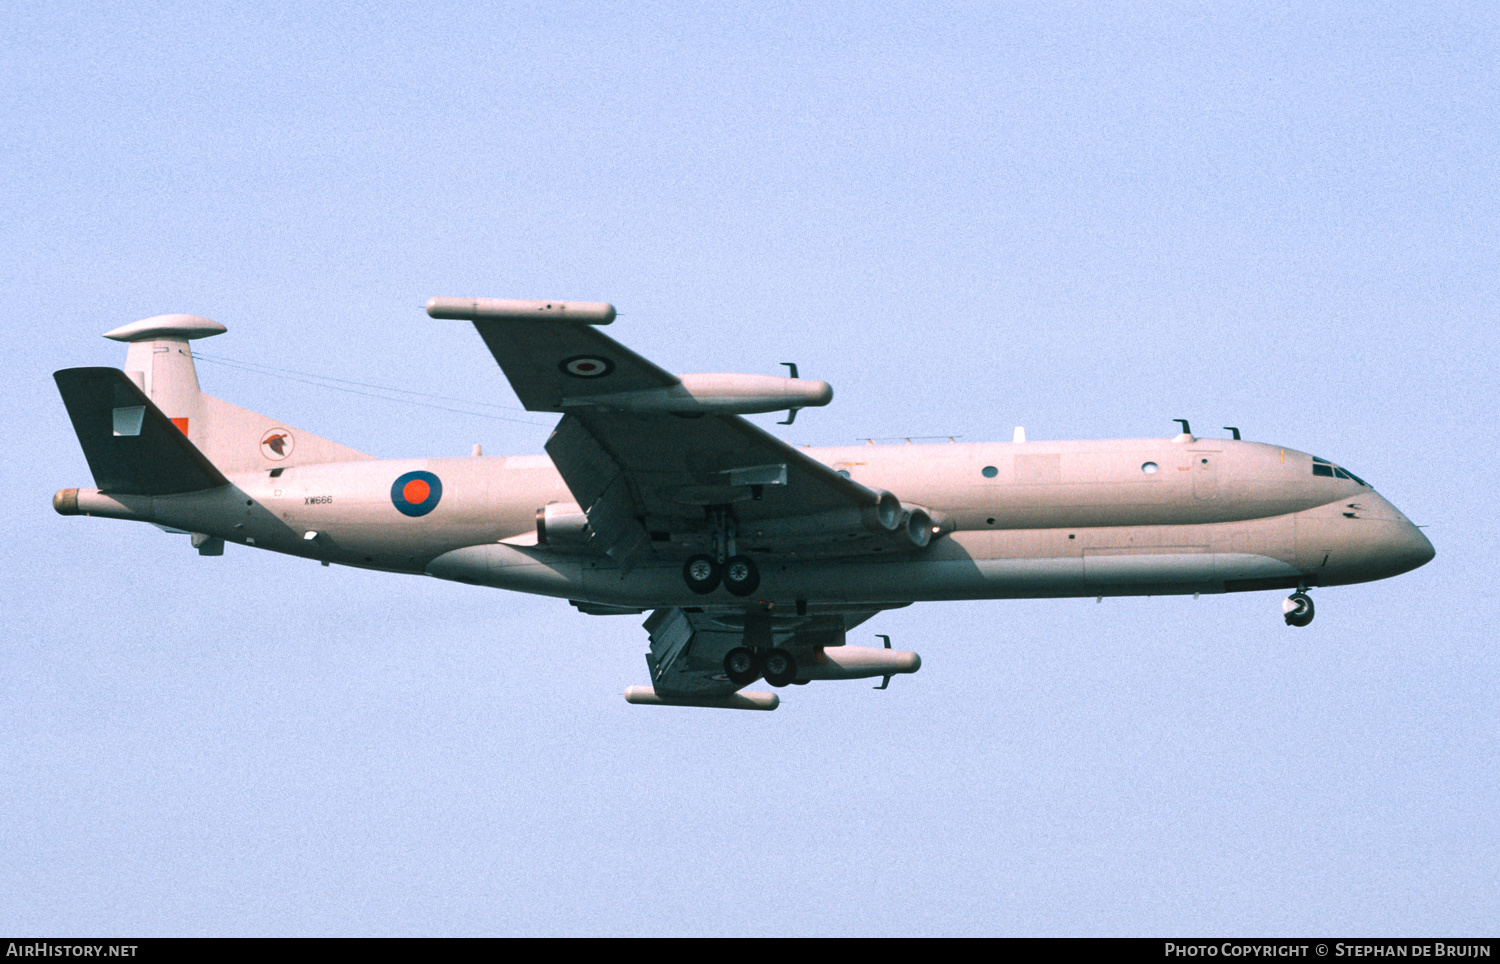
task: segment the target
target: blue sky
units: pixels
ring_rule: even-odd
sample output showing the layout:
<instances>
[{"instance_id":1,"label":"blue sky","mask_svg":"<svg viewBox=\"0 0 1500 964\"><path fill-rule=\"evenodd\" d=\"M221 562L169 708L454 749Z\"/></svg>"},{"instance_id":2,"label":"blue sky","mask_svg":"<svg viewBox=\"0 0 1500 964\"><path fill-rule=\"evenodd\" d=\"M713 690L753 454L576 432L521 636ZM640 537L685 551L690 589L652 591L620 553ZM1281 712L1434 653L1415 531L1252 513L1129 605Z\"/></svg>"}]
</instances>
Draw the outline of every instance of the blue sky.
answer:
<instances>
[{"instance_id":1,"label":"blue sky","mask_svg":"<svg viewBox=\"0 0 1500 964\"><path fill-rule=\"evenodd\" d=\"M0 390L32 449L6 457L5 645L0 656L0 920L15 932L165 934L1493 934L1500 919L1494 544L1497 189L1500 20L1488 5L592 5L48 6L9 11L0 39L0 270L15 371ZM864 626L924 655L923 671L875 694L862 683L800 687L774 715L630 707L619 693L646 677L639 619L584 617L559 601L312 564L231 547L215 560L148 526L55 516L50 493L90 480L49 373L124 360L102 331L157 312L196 312L230 328L201 349L216 358L500 405L486 417L385 401L201 361L204 390L379 456L539 453L551 421L523 411L471 328L421 313L434 294L611 300L622 312L610 334L669 369L776 373L786 359L836 386L835 402L776 432L796 444L845 444L863 436L959 435L965 440L1170 436L1183 416L1203 435L1225 426L1348 464L1428 530L1438 559L1396 581L1321 591L1312 628L1282 626L1279 596L996 602L912 606Z\"/></svg>"}]
</instances>

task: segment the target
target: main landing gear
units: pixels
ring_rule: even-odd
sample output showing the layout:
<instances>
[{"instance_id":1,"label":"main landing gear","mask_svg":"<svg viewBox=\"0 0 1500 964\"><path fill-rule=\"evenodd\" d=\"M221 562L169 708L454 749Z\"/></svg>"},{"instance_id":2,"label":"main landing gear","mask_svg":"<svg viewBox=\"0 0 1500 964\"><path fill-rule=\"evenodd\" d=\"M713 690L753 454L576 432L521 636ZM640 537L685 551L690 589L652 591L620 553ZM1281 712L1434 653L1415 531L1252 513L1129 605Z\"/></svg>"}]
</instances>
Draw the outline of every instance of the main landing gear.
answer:
<instances>
[{"instance_id":1,"label":"main landing gear","mask_svg":"<svg viewBox=\"0 0 1500 964\"><path fill-rule=\"evenodd\" d=\"M684 565L683 577L690 590L699 595L706 595L713 592L721 583L731 594L743 597L751 594L759 587L760 577L757 564L749 556L739 555L731 556L721 564L709 554L698 554L689 558Z\"/></svg>"},{"instance_id":2,"label":"main landing gear","mask_svg":"<svg viewBox=\"0 0 1500 964\"><path fill-rule=\"evenodd\" d=\"M768 684L779 688L796 682L797 666L793 655L780 647L761 654L747 647L736 647L727 653L724 660L724 670L729 679L737 685L744 686L763 676Z\"/></svg>"},{"instance_id":3,"label":"main landing gear","mask_svg":"<svg viewBox=\"0 0 1500 964\"><path fill-rule=\"evenodd\" d=\"M708 595L722 584L731 594L742 597L752 595L760 585L760 573L754 560L737 552L735 522L728 506L713 506L708 508L715 552L697 554L686 560L683 570L684 580L691 591L700 595Z\"/></svg>"},{"instance_id":4,"label":"main landing gear","mask_svg":"<svg viewBox=\"0 0 1500 964\"><path fill-rule=\"evenodd\" d=\"M748 685L763 676L767 683L775 687L781 687L797 682L797 665L794 657L787 650L774 646L770 613L766 608L754 608L745 613L743 645L730 650L724 657L724 670L729 680L739 686Z\"/></svg>"},{"instance_id":5,"label":"main landing gear","mask_svg":"<svg viewBox=\"0 0 1500 964\"><path fill-rule=\"evenodd\" d=\"M718 587L723 575L723 567L712 556L705 554L698 554L689 558L684 565L683 573L684 579L691 591L697 594L706 595Z\"/></svg>"},{"instance_id":6,"label":"main landing gear","mask_svg":"<svg viewBox=\"0 0 1500 964\"><path fill-rule=\"evenodd\" d=\"M1284 618L1287 625L1298 627L1305 627L1313 621L1315 610L1312 598L1304 591L1300 589L1283 601Z\"/></svg>"},{"instance_id":7,"label":"main landing gear","mask_svg":"<svg viewBox=\"0 0 1500 964\"><path fill-rule=\"evenodd\" d=\"M746 555L734 555L727 559L724 565L722 580L725 587L731 594L739 596L748 596L758 588L761 578L756 563Z\"/></svg>"}]
</instances>

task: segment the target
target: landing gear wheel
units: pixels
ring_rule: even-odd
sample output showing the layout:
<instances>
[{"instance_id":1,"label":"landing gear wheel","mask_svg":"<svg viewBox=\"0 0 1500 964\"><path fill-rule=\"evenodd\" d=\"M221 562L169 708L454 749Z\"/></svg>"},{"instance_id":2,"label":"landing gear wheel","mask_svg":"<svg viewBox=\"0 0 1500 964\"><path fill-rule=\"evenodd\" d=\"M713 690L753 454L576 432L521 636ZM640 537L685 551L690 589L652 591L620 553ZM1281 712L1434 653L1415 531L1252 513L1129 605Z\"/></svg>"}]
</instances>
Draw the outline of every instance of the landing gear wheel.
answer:
<instances>
[{"instance_id":1,"label":"landing gear wheel","mask_svg":"<svg viewBox=\"0 0 1500 964\"><path fill-rule=\"evenodd\" d=\"M724 586L732 594L739 596L748 596L756 590L761 582L757 564L747 556L737 555L730 558L724 563L722 577Z\"/></svg>"},{"instance_id":2,"label":"landing gear wheel","mask_svg":"<svg viewBox=\"0 0 1500 964\"><path fill-rule=\"evenodd\" d=\"M1284 618L1288 626L1305 627L1313 621L1314 615L1314 605L1310 596L1303 592L1298 591L1286 599L1283 604Z\"/></svg>"},{"instance_id":3,"label":"landing gear wheel","mask_svg":"<svg viewBox=\"0 0 1500 964\"><path fill-rule=\"evenodd\" d=\"M724 660L724 669L731 682L741 686L754 682L761 674L761 661L751 649L744 647L736 647L727 653Z\"/></svg>"},{"instance_id":4,"label":"landing gear wheel","mask_svg":"<svg viewBox=\"0 0 1500 964\"><path fill-rule=\"evenodd\" d=\"M702 595L710 593L719 585L723 570L713 557L705 554L699 554L688 558L683 569L683 577L689 588L695 593Z\"/></svg>"},{"instance_id":5,"label":"landing gear wheel","mask_svg":"<svg viewBox=\"0 0 1500 964\"><path fill-rule=\"evenodd\" d=\"M795 681L797 670L795 660L790 653L783 649L777 648L770 651L765 657L763 670L766 682L775 687L783 687Z\"/></svg>"}]
</instances>

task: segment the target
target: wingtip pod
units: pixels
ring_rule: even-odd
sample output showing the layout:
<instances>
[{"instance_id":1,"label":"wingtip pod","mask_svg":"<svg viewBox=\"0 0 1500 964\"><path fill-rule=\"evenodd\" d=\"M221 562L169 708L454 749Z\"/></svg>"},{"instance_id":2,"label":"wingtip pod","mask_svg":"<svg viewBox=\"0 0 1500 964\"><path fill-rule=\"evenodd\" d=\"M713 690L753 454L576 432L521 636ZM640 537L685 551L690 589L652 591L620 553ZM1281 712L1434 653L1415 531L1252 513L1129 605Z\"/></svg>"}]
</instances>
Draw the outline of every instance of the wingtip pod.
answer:
<instances>
[{"instance_id":1,"label":"wingtip pod","mask_svg":"<svg viewBox=\"0 0 1500 964\"><path fill-rule=\"evenodd\" d=\"M652 686L635 685L627 688L624 695L627 702L638 705L665 705L773 711L779 706L780 700L776 694L767 692L739 692L720 697L664 696L657 694Z\"/></svg>"},{"instance_id":2,"label":"wingtip pod","mask_svg":"<svg viewBox=\"0 0 1500 964\"><path fill-rule=\"evenodd\" d=\"M79 493L77 488L66 488L58 491L53 498L53 507L58 514L68 516L80 514L78 497Z\"/></svg>"},{"instance_id":3,"label":"wingtip pod","mask_svg":"<svg viewBox=\"0 0 1500 964\"><path fill-rule=\"evenodd\" d=\"M481 321L558 321L594 325L608 325L616 318L616 310L612 304L587 302L444 297L434 297L427 302L426 310L430 317L438 319Z\"/></svg>"}]
</instances>

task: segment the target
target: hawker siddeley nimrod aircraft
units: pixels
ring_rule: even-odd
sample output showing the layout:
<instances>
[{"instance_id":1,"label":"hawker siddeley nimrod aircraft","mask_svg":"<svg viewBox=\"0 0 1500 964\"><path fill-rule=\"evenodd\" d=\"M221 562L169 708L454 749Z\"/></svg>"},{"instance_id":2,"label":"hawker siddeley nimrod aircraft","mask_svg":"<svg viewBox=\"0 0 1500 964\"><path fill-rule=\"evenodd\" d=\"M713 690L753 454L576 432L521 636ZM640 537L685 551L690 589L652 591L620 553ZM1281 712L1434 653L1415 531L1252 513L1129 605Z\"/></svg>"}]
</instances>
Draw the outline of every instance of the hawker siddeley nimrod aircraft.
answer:
<instances>
[{"instance_id":1,"label":"hawker siddeley nimrod aircraft","mask_svg":"<svg viewBox=\"0 0 1500 964\"><path fill-rule=\"evenodd\" d=\"M437 298L426 305L430 317L472 321L526 409L563 415L540 456L377 459L200 392L189 342L227 330L207 318L167 314L122 326L105 336L129 344L125 368L74 368L54 375L98 488L61 490L53 499L57 512L146 521L188 534L201 555L218 555L232 542L332 563L414 574L563 598L588 615L644 614L651 685L626 689L630 702L774 710L777 694L739 691L761 677L773 687L834 679L883 678L918 670L916 653L846 643L847 632L881 611L921 601L1205 593L1294 589L1282 607L1286 623L1305 627L1314 617L1308 589L1382 579L1422 566L1435 554L1424 534L1358 476L1324 459L1266 443L1194 437L1187 422L1171 438L1095 441L985 443L793 448L740 416L821 407L833 397L825 381L749 374L671 374L601 333L616 314L611 304Z\"/></svg>"}]
</instances>

